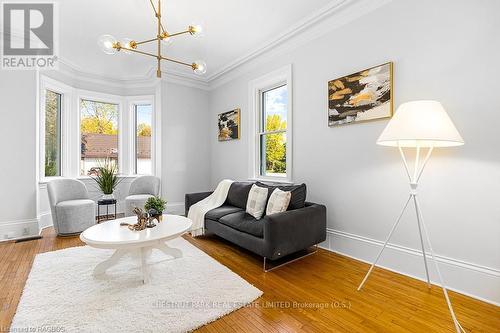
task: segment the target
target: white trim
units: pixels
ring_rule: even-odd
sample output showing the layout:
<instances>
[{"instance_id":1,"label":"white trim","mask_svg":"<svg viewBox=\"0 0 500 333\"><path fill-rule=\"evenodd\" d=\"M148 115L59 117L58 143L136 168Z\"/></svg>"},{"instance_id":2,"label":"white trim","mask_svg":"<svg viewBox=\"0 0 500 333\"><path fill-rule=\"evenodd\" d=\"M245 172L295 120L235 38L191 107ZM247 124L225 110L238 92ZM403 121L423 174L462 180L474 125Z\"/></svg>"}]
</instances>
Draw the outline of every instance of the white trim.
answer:
<instances>
[{"instance_id":1,"label":"white trim","mask_svg":"<svg viewBox=\"0 0 500 333\"><path fill-rule=\"evenodd\" d=\"M78 125L77 137L79 143L76 147L72 145L73 149L80 146L81 130L81 101L84 100L109 104L113 104L118 106L118 164L118 169L120 173L130 174L130 170L128 169L130 156L126 153L127 139L129 134L127 128L129 121L125 106L126 102L126 98L122 96L98 92L80 89L76 89L76 102L78 106L77 110L78 118L77 125ZM77 175L81 176L80 171L81 149L78 149L78 168Z\"/></svg>"},{"instance_id":2,"label":"white trim","mask_svg":"<svg viewBox=\"0 0 500 333\"><path fill-rule=\"evenodd\" d=\"M38 224L38 219L27 219L23 220L8 221L0 222L0 242L9 241L30 237L38 235L39 229ZM25 234L24 231L27 227L29 233ZM6 238L5 235L12 235L12 238Z\"/></svg>"},{"instance_id":3,"label":"white trim","mask_svg":"<svg viewBox=\"0 0 500 333\"><path fill-rule=\"evenodd\" d=\"M500 269L475 264L461 260L440 255L435 256L446 279L448 289L495 305L500 306L500 295L498 288L500 281ZM325 249L334 252L371 264L377 252L384 245L382 241L338 230L327 228L327 240L319 246ZM426 281L422 251L395 244L388 244L378 266L394 272L412 277L422 281ZM434 284L438 284L437 274L429 265L431 280Z\"/></svg>"},{"instance_id":4,"label":"white trim","mask_svg":"<svg viewBox=\"0 0 500 333\"><path fill-rule=\"evenodd\" d=\"M162 78L158 79L156 76L156 68L152 67L149 69L145 75L135 77L121 78L103 75L95 72L89 72L68 60L64 58L58 58L59 68L57 71L81 82L84 82L92 84L105 85L110 87L131 89L155 87L160 82L164 81L185 86L192 87L204 90L209 90L209 85L207 81L200 77L185 73L171 70L167 72L162 72Z\"/></svg>"},{"instance_id":5,"label":"white trim","mask_svg":"<svg viewBox=\"0 0 500 333\"><path fill-rule=\"evenodd\" d=\"M71 105L74 89L67 85L52 79L43 75L39 75L37 94L38 94L37 103L39 103L37 109L39 110L38 115L38 147L39 161L38 166L39 170L38 175L38 179L42 181L51 179L54 177L45 177L45 96L45 90L49 90L61 95L61 111L60 115L61 119L61 144L60 159L61 163L60 168L60 172L61 176L70 170L69 159L69 148L66 141L69 135L68 126L70 124L71 112Z\"/></svg>"},{"instance_id":6,"label":"white trim","mask_svg":"<svg viewBox=\"0 0 500 333\"><path fill-rule=\"evenodd\" d=\"M249 120L248 124L249 142L249 178L254 179L260 179L264 181L283 182L292 182L293 176L293 102L292 64L289 64L263 76L249 82L248 86L249 100ZM260 100L262 91L271 89L282 85L286 85L288 98L287 105L287 128L286 132L287 144L286 154L287 168L287 172L286 177L268 177L260 175L260 168L258 155L260 157L260 132L261 102Z\"/></svg>"},{"instance_id":7,"label":"white trim","mask_svg":"<svg viewBox=\"0 0 500 333\"><path fill-rule=\"evenodd\" d=\"M156 175L156 163L158 151L157 151L155 143L158 139L157 131L160 130L161 126L157 126L156 117L157 119L158 108L156 108L155 99L155 95L142 95L138 96L130 96L126 98L127 102L127 110L129 110L129 127L130 135L128 136L129 152L130 159L129 172L132 174L137 175L136 164L137 155L136 148L136 125L135 109L136 105L151 105L152 109L152 123L151 127L152 131L151 142L151 171L150 175ZM161 153L159 157L161 158Z\"/></svg>"},{"instance_id":8,"label":"white trim","mask_svg":"<svg viewBox=\"0 0 500 333\"><path fill-rule=\"evenodd\" d=\"M152 148L155 152L154 169L154 175L161 179L162 173L162 110L162 103L161 80L156 84L155 91L155 104L153 124L154 126L155 137ZM161 193L161 183L159 193Z\"/></svg>"},{"instance_id":9,"label":"white trim","mask_svg":"<svg viewBox=\"0 0 500 333\"><path fill-rule=\"evenodd\" d=\"M59 57L59 71L79 80L90 83L101 84L121 88L138 88L155 86L159 82L164 81L205 90L212 90L233 79L249 68L251 64L274 52L275 57L287 50L294 49L346 24L392 1L393 0L338 0L333 1L291 26L282 33L256 47L252 47L252 51L232 61L206 77L187 72L172 70L163 71L161 81L155 77L156 70L153 65L144 75L125 77L112 76L94 72L90 72L65 58Z\"/></svg>"}]
</instances>

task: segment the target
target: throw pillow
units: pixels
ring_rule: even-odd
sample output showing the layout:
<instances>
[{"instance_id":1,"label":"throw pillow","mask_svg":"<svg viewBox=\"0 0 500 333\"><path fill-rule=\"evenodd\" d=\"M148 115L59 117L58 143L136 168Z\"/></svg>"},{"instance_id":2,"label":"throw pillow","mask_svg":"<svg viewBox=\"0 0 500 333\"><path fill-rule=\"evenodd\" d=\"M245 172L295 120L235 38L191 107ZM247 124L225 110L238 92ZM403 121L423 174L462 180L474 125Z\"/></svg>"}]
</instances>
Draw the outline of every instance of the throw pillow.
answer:
<instances>
[{"instance_id":1,"label":"throw pillow","mask_svg":"<svg viewBox=\"0 0 500 333\"><path fill-rule=\"evenodd\" d=\"M259 182L256 182L257 186L264 187L269 189L268 195L272 194L275 188L279 188L280 190L287 191L291 192L291 199L287 210L292 210L302 208L305 206L306 196L306 184L294 185L270 185Z\"/></svg>"},{"instance_id":2,"label":"throw pillow","mask_svg":"<svg viewBox=\"0 0 500 333\"><path fill-rule=\"evenodd\" d=\"M291 196L291 192L287 191L283 191L278 188L276 188L272 193L268 201L266 211L266 215L270 215L286 211L290 202Z\"/></svg>"},{"instance_id":3,"label":"throw pillow","mask_svg":"<svg viewBox=\"0 0 500 333\"><path fill-rule=\"evenodd\" d=\"M251 215L258 220L261 218L264 213L266 206L268 192L267 188L260 187L254 184L253 184L250 190L246 207L246 212Z\"/></svg>"}]
</instances>

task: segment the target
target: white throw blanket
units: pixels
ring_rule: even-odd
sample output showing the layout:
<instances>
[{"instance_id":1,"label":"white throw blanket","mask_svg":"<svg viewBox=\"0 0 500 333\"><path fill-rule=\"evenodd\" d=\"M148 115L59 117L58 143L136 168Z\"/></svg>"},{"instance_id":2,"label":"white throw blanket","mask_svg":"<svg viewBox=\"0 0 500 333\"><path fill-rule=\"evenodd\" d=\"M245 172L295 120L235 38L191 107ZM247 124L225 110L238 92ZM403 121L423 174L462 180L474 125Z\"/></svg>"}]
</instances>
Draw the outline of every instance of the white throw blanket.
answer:
<instances>
[{"instance_id":1,"label":"white throw blanket","mask_svg":"<svg viewBox=\"0 0 500 333\"><path fill-rule=\"evenodd\" d=\"M209 211L216 208L220 207L226 200L230 186L234 181L227 179L220 182L215 190L211 195L204 199L191 206L188 213L188 218L192 220L193 224L192 223L191 234L194 237L196 237L204 234L205 218L205 214Z\"/></svg>"}]
</instances>

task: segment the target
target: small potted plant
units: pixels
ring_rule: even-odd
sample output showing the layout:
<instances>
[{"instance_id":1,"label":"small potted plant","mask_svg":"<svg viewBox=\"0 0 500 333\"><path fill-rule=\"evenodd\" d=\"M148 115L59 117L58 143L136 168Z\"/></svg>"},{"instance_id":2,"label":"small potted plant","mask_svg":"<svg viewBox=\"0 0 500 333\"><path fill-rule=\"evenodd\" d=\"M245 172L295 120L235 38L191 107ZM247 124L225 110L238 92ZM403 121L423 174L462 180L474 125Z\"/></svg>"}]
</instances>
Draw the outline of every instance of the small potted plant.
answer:
<instances>
[{"instance_id":1,"label":"small potted plant","mask_svg":"<svg viewBox=\"0 0 500 333\"><path fill-rule=\"evenodd\" d=\"M103 161L99 162L98 166L96 169L95 175L91 177L97 184L100 189L103 193L102 199L108 200L110 199L114 199L113 193L115 189L121 181L117 175L117 167L116 163L109 158L107 158Z\"/></svg>"},{"instance_id":2,"label":"small potted plant","mask_svg":"<svg viewBox=\"0 0 500 333\"><path fill-rule=\"evenodd\" d=\"M166 201L160 197L156 197L152 197L148 198L146 202L144 207L145 209L151 217L155 219L160 223L162 219L162 215L166 205Z\"/></svg>"}]
</instances>

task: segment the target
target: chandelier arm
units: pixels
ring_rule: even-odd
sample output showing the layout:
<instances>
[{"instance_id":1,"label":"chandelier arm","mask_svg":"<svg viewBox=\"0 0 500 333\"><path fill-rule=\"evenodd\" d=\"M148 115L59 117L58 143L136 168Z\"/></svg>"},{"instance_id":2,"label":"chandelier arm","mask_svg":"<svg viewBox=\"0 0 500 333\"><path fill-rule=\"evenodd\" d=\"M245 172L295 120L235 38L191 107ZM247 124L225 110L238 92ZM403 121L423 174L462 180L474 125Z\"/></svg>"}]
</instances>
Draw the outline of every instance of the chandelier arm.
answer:
<instances>
[{"instance_id":1,"label":"chandelier arm","mask_svg":"<svg viewBox=\"0 0 500 333\"><path fill-rule=\"evenodd\" d=\"M183 31L167 35L170 37L172 37L188 33L190 33L190 32L189 28L188 30Z\"/></svg>"},{"instance_id":2,"label":"chandelier arm","mask_svg":"<svg viewBox=\"0 0 500 333\"><path fill-rule=\"evenodd\" d=\"M154 12L155 12L155 16L157 17L159 16L158 12L155 7L152 0L150 0L150 3ZM160 25L162 32L166 33L166 31L163 26L161 22L161 17L159 18L160 22Z\"/></svg>"},{"instance_id":3,"label":"chandelier arm","mask_svg":"<svg viewBox=\"0 0 500 333\"><path fill-rule=\"evenodd\" d=\"M172 62L183 65L188 66L192 68L193 66L193 64L192 63L188 63L180 61L174 59L168 58L162 56L161 59L164 60Z\"/></svg>"},{"instance_id":4,"label":"chandelier arm","mask_svg":"<svg viewBox=\"0 0 500 333\"><path fill-rule=\"evenodd\" d=\"M141 51L134 49L123 47L121 47L121 49L137 53L153 57L157 58L157 55L156 55L142 51Z\"/></svg>"},{"instance_id":5,"label":"chandelier arm","mask_svg":"<svg viewBox=\"0 0 500 333\"><path fill-rule=\"evenodd\" d=\"M149 43L155 41L159 40L158 39L158 37L154 38L148 40L140 41L136 42L136 45L139 45Z\"/></svg>"}]
</instances>

